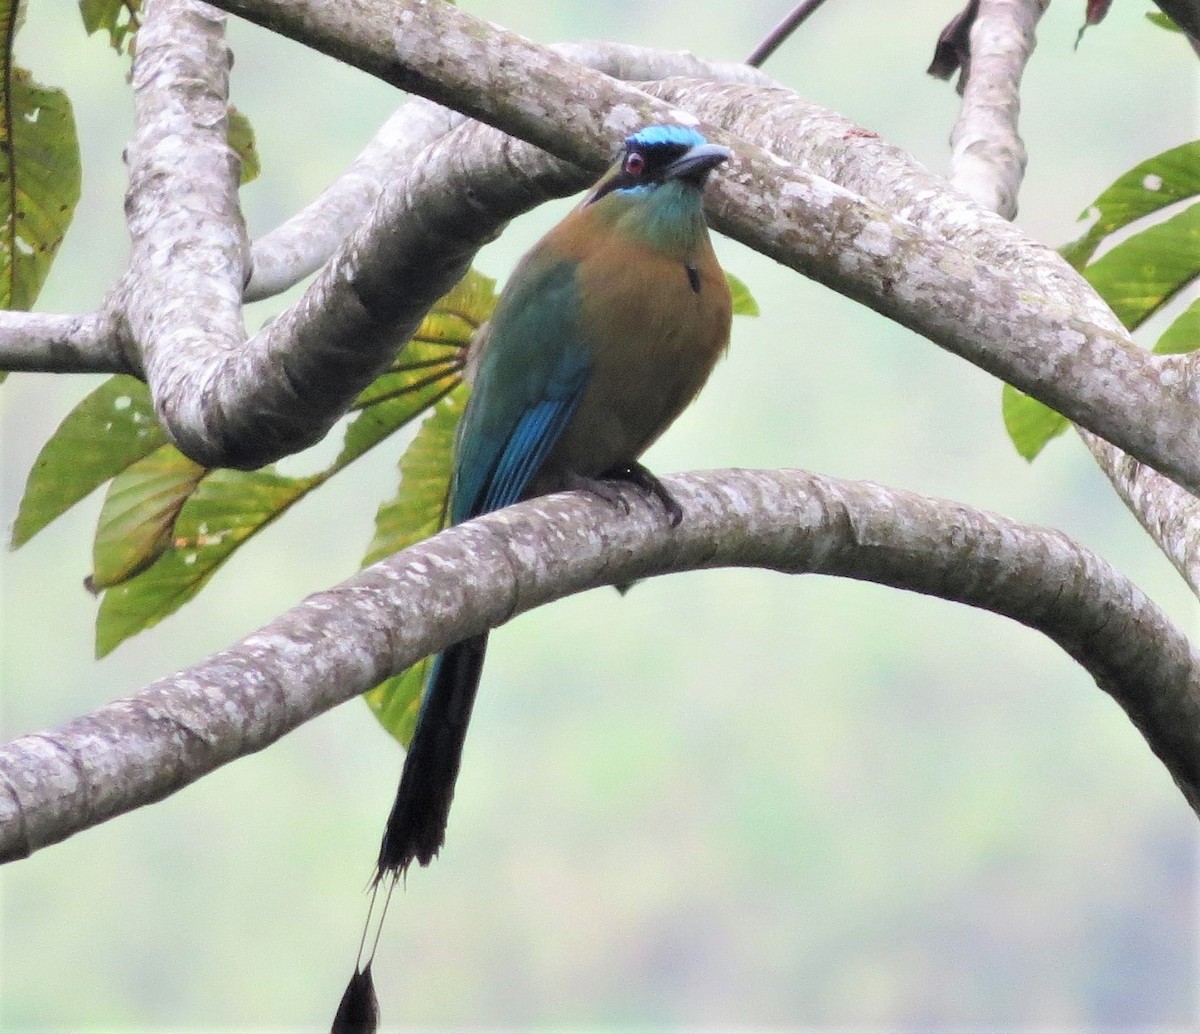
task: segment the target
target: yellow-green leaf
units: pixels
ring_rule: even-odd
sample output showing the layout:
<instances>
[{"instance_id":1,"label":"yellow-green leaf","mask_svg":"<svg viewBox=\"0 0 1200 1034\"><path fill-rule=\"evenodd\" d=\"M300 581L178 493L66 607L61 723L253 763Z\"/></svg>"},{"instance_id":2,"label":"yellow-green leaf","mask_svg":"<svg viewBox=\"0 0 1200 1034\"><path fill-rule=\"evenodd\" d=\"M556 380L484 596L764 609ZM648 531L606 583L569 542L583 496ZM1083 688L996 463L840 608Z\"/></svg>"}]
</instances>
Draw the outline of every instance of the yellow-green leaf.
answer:
<instances>
[{"instance_id":1,"label":"yellow-green leaf","mask_svg":"<svg viewBox=\"0 0 1200 1034\"><path fill-rule=\"evenodd\" d=\"M228 108L227 137L229 145L238 155L241 161L240 184L244 185L257 178L261 171L261 165L257 151L254 131L247 117L231 104Z\"/></svg>"},{"instance_id":2,"label":"yellow-green leaf","mask_svg":"<svg viewBox=\"0 0 1200 1034\"><path fill-rule=\"evenodd\" d=\"M152 565L125 581L106 590L100 604L96 628L96 655L103 656L129 637L158 623L197 594L236 547L284 512L311 487L312 479L283 477L268 469L252 472L216 470L205 476L182 506L169 545Z\"/></svg>"},{"instance_id":3,"label":"yellow-green leaf","mask_svg":"<svg viewBox=\"0 0 1200 1034\"><path fill-rule=\"evenodd\" d=\"M732 314L753 317L757 317L761 314L758 304L750 292L747 285L739 278L726 271L725 275L730 288L732 300Z\"/></svg>"},{"instance_id":4,"label":"yellow-green leaf","mask_svg":"<svg viewBox=\"0 0 1200 1034\"><path fill-rule=\"evenodd\" d=\"M399 462L400 482L396 495L377 510L375 533L364 558L364 567L441 531L451 475L454 436L466 401L468 388L462 385L438 404L423 423Z\"/></svg>"},{"instance_id":5,"label":"yellow-green leaf","mask_svg":"<svg viewBox=\"0 0 1200 1034\"><path fill-rule=\"evenodd\" d=\"M1123 240L1085 268L1083 275L1130 330L1137 328L1200 274L1200 202Z\"/></svg>"},{"instance_id":6,"label":"yellow-green leaf","mask_svg":"<svg viewBox=\"0 0 1200 1034\"><path fill-rule=\"evenodd\" d=\"M420 708L424 685L432 658L428 656L398 675L386 680L364 695L364 699L381 725L406 748L410 743Z\"/></svg>"},{"instance_id":7,"label":"yellow-green leaf","mask_svg":"<svg viewBox=\"0 0 1200 1034\"><path fill-rule=\"evenodd\" d=\"M1002 392L1002 414L1006 429L1019 454L1026 459L1032 461L1052 438L1062 434L1070 424L1067 419L1043 403L1027 395L1010 385L1004 384Z\"/></svg>"},{"instance_id":8,"label":"yellow-green leaf","mask_svg":"<svg viewBox=\"0 0 1200 1034\"><path fill-rule=\"evenodd\" d=\"M138 16L141 6L140 0L79 0L79 5L85 28L89 35L102 30L108 32L110 44L119 54L126 50L132 53L136 31L139 25Z\"/></svg>"},{"instance_id":9,"label":"yellow-green leaf","mask_svg":"<svg viewBox=\"0 0 1200 1034\"><path fill-rule=\"evenodd\" d=\"M1200 194L1200 141L1193 141L1179 146L1140 163L1113 182L1080 217L1094 216L1095 222L1081 238L1059 249L1064 257L1079 270L1084 266L1107 236L1170 205Z\"/></svg>"},{"instance_id":10,"label":"yellow-green leaf","mask_svg":"<svg viewBox=\"0 0 1200 1034\"><path fill-rule=\"evenodd\" d=\"M164 445L118 474L111 482L100 515L93 544L93 572L88 586L95 591L107 588L131 578L154 562L171 544L176 519L184 503L207 472L206 468L189 459L171 445Z\"/></svg>"},{"instance_id":11,"label":"yellow-green leaf","mask_svg":"<svg viewBox=\"0 0 1200 1034\"><path fill-rule=\"evenodd\" d=\"M1181 313L1163 333L1154 346L1154 351L1161 354L1176 354L1189 352L1200 348L1200 300L1196 300L1182 313Z\"/></svg>"}]
</instances>

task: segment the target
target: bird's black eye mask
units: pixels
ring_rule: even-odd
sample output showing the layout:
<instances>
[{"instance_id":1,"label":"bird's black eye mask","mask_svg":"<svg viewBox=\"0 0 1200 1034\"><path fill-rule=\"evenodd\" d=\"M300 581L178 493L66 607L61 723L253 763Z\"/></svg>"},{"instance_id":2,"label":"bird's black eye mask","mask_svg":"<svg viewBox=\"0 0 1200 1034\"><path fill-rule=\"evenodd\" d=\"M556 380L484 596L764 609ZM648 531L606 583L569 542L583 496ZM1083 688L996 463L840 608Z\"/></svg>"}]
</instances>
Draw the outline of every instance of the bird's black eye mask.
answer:
<instances>
[{"instance_id":1,"label":"bird's black eye mask","mask_svg":"<svg viewBox=\"0 0 1200 1034\"><path fill-rule=\"evenodd\" d=\"M587 203L591 205L612 191L633 189L639 187L649 187L662 183L666 169L689 150L688 144L669 142L640 143L635 139L630 139L623 150L618 171L602 182Z\"/></svg>"}]
</instances>

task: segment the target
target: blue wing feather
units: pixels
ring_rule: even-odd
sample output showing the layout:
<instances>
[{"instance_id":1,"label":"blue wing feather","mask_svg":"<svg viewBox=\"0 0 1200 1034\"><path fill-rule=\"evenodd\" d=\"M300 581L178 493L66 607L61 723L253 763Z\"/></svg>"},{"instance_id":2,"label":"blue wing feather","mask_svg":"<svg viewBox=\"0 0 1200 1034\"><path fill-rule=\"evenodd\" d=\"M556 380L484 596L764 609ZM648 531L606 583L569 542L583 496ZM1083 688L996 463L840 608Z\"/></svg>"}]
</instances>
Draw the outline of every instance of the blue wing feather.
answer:
<instances>
[{"instance_id":1,"label":"blue wing feather","mask_svg":"<svg viewBox=\"0 0 1200 1034\"><path fill-rule=\"evenodd\" d=\"M575 263L532 254L524 267L515 272L493 316L489 339L482 356L457 441L450 514L454 524L518 501L570 421L584 393L592 365L578 331L579 301Z\"/></svg>"},{"instance_id":2,"label":"blue wing feather","mask_svg":"<svg viewBox=\"0 0 1200 1034\"><path fill-rule=\"evenodd\" d=\"M582 392L581 388L565 398L540 403L522 417L509 440L492 477L482 504L482 513L497 509L516 502L558 439L578 404Z\"/></svg>"}]
</instances>

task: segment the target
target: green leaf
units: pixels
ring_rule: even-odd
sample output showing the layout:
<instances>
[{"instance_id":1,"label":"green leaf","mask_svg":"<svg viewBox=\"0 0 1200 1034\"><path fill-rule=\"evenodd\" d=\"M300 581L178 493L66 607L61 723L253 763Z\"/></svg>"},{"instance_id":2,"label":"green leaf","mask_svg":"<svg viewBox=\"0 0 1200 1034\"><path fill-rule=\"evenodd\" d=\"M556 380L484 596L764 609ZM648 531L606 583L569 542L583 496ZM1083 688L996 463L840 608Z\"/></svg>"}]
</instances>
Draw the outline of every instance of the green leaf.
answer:
<instances>
[{"instance_id":1,"label":"green leaf","mask_svg":"<svg viewBox=\"0 0 1200 1034\"><path fill-rule=\"evenodd\" d=\"M247 117L231 104L228 108L227 137L229 145L238 155L241 160L240 185L244 185L256 179L261 171L261 165L257 151L254 131Z\"/></svg>"},{"instance_id":2,"label":"green leaf","mask_svg":"<svg viewBox=\"0 0 1200 1034\"><path fill-rule=\"evenodd\" d=\"M1194 141L1165 152L1143 162L1121 176L1099 196L1091 207L1080 218L1085 218L1094 213L1097 220L1082 237L1060 249L1065 258L1078 269L1087 263L1105 237L1118 230L1167 206L1200 194L1200 141Z\"/></svg>"},{"instance_id":3,"label":"green leaf","mask_svg":"<svg viewBox=\"0 0 1200 1034\"><path fill-rule=\"evenodd\" d=\"M95 584L105 590L97 620L96 649L102 656L130 636L152 626L196 595L234 550L294 504L374 446L434 406L430 430L420 429L416 440L426 441L442 421L450 420L442 472L448 477L450 444L461 403L452 401L463 394L460 369L469 339L495 306L494 283L473 271L436 306L394 363L356 402L359 412L349 425L338 457L321 472L306 478L284 478L269 468L254 472L223 470L206 473L167 448L115 481L97 530Z\"/></svg>"},{"instance_id":4,"label":"green leaf","mask_svg":"<svg viewBox=\"0 0 1200 1034\"><path fill-rule=\"evenodd\" d=\"M496 304L495 282L472 269L427 315L408 344L403 348L390 368L363 391L354 404L361 412L349 425L337 466L344 466L378 442L418 417L454 389L461 382L461 369L473 336L490 315Z\"/></svg>"},{"instance_id":5,"label":"green leaf","mask_svg":"<svg viewBox=\"0 0 1200 1034\"><path fill-rule=\"evenodd\" d=\"M461 383L461 376L457 367L437 369L438 379L411 386L395 388L395 394L383 394L364 408L351 422L347 428L342 449L330 473L342 468L419 416ZM384 393L390 385L413 379L410 374L393 374L380 377L371 388Z\"/></svg>"},{"instance_id":6,"label":"green leaf","mask_svg":"<svg viewBox=\"0 0 1200 1034\"><path fill-rule=\"evenodd\" d=\"M11 67L11 55L5 55L4 117L0 121L0 308L28 310L36 299L71 220L80 192L81 177L78 141L70 102L64 92L35 84L26 71Z\"/></svg>"},{"instance_id":7,"label":"green leaf","mask_svg":"<svg viewBox=\"0 0 1200 1034\"><path fill-rule=\"evenodd\" d=\"M1172 19L1165 14L1160 12L1146 12L1145 17L1155 25L1166 30L1178 33L1183 33L1182 28L1175 23Z\"/></svg>"},{"instance_id":8,"label":"green leaf","mask_svg":"<svg viewBox=\"0 0 1200 1034\"><path fill-rule=\"evenodd\" d=\"M42 448L29 475L12 533L11 546L16 548L101 485L166 442L166 437L157 421L146 385L130 376L118 375L104 382L73 409Z\"/></svg>"},{"instance_id":9,"label":"green leaf","mask_svg":"<svg viewBox=\"0 0 1200 1034\"><path fill-rule=\"evenodd\" d=\"M96 654L102 657L132 635L156 624L196 595L237 547L283 513L312 487L313 478L286 478L269 469L252 472L214 470L204 477L184 504L176 520L170 544L152 565L124 582L106 589L100 605L96 628Z\"/></svg>"},{"instance_id":10,"label":"green leaf","mask_svg":"<svg viewBox=\"0 0 1200 1034\"><path fill-rule=\"evenodd\" d=\"M1200 276L1200 204L1193 204L1173 215L1126 237L1094 261L1090 261L1105 238L1171 206L1200 195L1200 141L1186 144L1149 159L1121 176L1101 194L1090 211L1097 219L1085 235L1060 250L1098 292L1130 331L1137 328ZM1032 460L1050 439L1064 430L1068 422L1053 410L1005 385L1002 402L1005 425L1020 455ZM1192 307L1173 323L1155 346L1155 351L1187 351L1194 348L1200 318Z\"/></svg>"},{"instance_id":11,"label":"green leaf","mask_svg":"<svg viewBox=\"0 0 1200 1034\"><path fill-rule=\"evenodd\" d=\"M1183 211L1126 239L1084 269L1083 274L1129 329L1135 329L1200 274L1200 204L1194 204Z\"/></svg>"},{"instance_id":12,"label":"green leaf","mask_svg":"<svg viewBox=\"0 0 1200 1034\"><path fill-rule=\"evenodd\" d=\"M79 7L86 31L89 35L102 30L108 32L111 46L120 54L127 49L132 52L136 31L139 26L138 15L141 5L140 0L79 0Z\"/></svg>"},{"instance_id":13,"label":"green leaf","mask_svg":"<svg viewBox=\"0 0 1200 1034\"><path fill-rule=\"evenodd\" d=\"M433 657L426 657L400 674L384 681L364 695L364 699L381 725L406 748L410 743L420 708L424 685Z\"/></svg>"},{"instance_id":14,"label":"green leaf","mask_svg":"<svg viewBox=\"0 0 1200 1034\"><path fill-rule=\"evenodd\" d=\"M1190 352L1200 347L1200 298L1191 304L1162 334L1154 347L1155 352L1161 354L1176 354Z\"/></svg>"},{"instance_id":15,"label":"green leaf","mask_svg":"<svg viewBox=\"0 0 1200 1034\"><path fill-rule=\"evenodd\" d=\"M437 532L444 526L445 505L449 489L454 437L468 394L465 383L439 403L423 423L400 461L400 484L396 496L379 508L376 518L376 530L363 564L373 563ZM426 658L407 670L386 680L365 695L366 702L385 729L405 746L411 738L430 658Z\"/></svg>"},{"instance_id":16,"label":"green leaf","mask_svg":"<svg viewBox=\"0 0 1200 1034\"><path fill-rule=\"evenodd\" d=\"M725 275L730 288L732 299L732 314L755 317L760 316L760 308L744 282L732 274L726 272Z\"/></svg>"},{"instance_id":17,"label":"green leaf","mask_svg":"<svg viewBox=\"0 0 1200 1034\"><path fill-rule=\"evenodd\" d=\"M1002 392L1002 414L1006 429L1019 454L1031 462L1051 439L1063 433L1069 425L1069 421L1063 416L1044 404L1005 383Z\"/></svg>"},{"instance_id":18,"label":"green leaf","mask_svg":"<svg viewBox=\"0 0 1200 1034\"><path fill-rule=\"evenodd\" d=\"M400 481L396 495L377 510L376 529L363 561L364 566L374 563L441 530L451 475L454 438L468 395L467 385L461 385L436 406L422 424L399 463Z\"/></svg>"},{"instance_id":19,"label":"green leaf","mask_svg":"<svg viewBox=\"0 0 1200 1034\"><path fill-rule=\"evenodd\" d=\"M93 571L88 587L96 592L127 580L148 567L171 545L174 525L181 508L207 472L206 468L189 459L171 445L164 445L117 475L111 483L99 518L93 545Z\"/></svg>"}]
</instances>

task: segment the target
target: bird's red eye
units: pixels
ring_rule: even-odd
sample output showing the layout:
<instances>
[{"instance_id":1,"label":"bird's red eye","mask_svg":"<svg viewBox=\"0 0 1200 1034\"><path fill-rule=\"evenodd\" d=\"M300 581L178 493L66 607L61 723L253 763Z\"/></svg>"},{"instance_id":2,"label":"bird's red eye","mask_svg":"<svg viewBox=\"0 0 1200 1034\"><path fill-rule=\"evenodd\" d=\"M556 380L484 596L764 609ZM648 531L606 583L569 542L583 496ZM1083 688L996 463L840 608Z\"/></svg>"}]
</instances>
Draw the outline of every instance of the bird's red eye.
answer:
<instances>
[{"instance_id":1,"label":"bird's red eye","mask_svg":"<svg viewBox=\"0 0 1200 1034\"><path fill-rule=\"evenodd\" d=\"M639 175L644 171L646 164L644 156L640 152L634 151L627 155L624 166L625 172L635 176Z\"/></svg>"}]
</instances>

